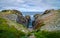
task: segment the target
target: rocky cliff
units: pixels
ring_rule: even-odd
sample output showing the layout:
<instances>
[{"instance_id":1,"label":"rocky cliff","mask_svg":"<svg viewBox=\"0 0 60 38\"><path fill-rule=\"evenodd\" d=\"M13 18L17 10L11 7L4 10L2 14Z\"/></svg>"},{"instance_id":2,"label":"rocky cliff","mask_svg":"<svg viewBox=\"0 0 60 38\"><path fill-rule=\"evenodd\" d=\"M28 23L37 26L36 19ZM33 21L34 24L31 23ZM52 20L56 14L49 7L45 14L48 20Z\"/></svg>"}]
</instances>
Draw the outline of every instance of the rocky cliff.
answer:
<instances>
[{"instance_id":1,"label":"rocky cliff","mask_svg":"<svg viewBox=\"0 0 60 38\"><path fill-rule=\"evenodd\" d=\"M0 14L0 16L4 17L3 18L11 20L23 25L27 27L28 22L28 18L27 20L20 11L16 10L2 10Z\"/></svg>"},{"instance_id":2,"label":"rocky cliff","mask_svg":"<svg viewBox=\"0 0 60 38\"><path fill-rule=\"evenodd\" d=\"M35 23L34 29L39 29L40 28L42 30L55 31L53 30L57 31L55 30L60 30L60 10L47 10L44 12L45 13L40 16L36 18L38 19L35 20L36 24ZM36 22L36 20L37 20L37 21Z\"/></svg>"}]
</instances>

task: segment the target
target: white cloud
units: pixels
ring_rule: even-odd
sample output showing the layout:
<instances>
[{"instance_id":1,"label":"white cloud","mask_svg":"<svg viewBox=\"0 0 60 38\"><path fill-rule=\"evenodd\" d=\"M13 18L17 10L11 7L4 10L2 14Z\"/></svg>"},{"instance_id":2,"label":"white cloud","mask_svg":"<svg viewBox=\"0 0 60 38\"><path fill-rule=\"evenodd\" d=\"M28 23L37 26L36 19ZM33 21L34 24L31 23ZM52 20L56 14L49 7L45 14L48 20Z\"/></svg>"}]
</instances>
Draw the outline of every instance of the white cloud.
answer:
<instances>
[{"instance_id":1,"label":"white cloud","mask_svg":"<svg viewBox=\"0 0 60 38\"><path fill-rule=\"evenodd\" d=\"M57 8L56 9L60 8L60 4L59 6L60 2L59 0L0 0L0 7L3 7L0 9L17 9L23 11L43 11L47 9L50 9L55 8L53 9Z\"/></svg>"}]
</instances>

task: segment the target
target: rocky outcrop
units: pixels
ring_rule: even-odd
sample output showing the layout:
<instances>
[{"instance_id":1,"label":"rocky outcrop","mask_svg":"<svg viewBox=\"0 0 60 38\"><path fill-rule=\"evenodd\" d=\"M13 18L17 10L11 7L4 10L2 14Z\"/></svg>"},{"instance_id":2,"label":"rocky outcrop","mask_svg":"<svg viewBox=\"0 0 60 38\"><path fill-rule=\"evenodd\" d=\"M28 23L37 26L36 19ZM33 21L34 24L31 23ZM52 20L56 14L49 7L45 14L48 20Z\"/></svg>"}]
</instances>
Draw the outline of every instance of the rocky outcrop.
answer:
<instances>
[{"instance_id":1,"label":"rocky outcrop","mask_svg":"<svg viewBox=\"0 0 60 38\"><path fill-rule=\"evenodd\" d=\"M40 14L35 14L34 17L34 19L36 19L42 15Z\"/></svg>"},{"instance_id":2,"label":"rocky outcrop","mask_svg":"<svg viewBox=\"0 0 60 38\"><path fill-rule=\"evenodd\" d=\"M29 22L30 24L31 19L29 15L27 15L25 16L27 23L27 27L29 27Z\"/></svg>"},{"instance_id":3,"label":"rocky outcrop","mask_svg":"<svg viewBox=\"0 0 60 38\"><path fill-rule=\"evenodd\" d=\"M18 15L22 16L22 13L20 11L14 10L2 10L0 14L0 16L1 16L10 20L15 21L16 21L16 20L18 16Z\"/></svg>"},{"instance_id":4,"label":"rocky outcrop","mask_svg":"<svg viewBox=\"0 0 60 38\"><path fill-rule=\"evenodd\" d=\"M46 14L51 13L49 12L54 11L54 9L50 9L52 10L48 10L44 11L43 15Z\"/></svg>"},{"instance_id":5,"label":"rocky outcrop","mask_svg":"<svg viewBox=\"0 0 60 38\"><path fill-rule=\"evenodd\" d=\"M42 30L53 31L60 30L60 12L59 14L60 10L48 10L43 13L45 14L43 14L36 19L34 23L35 27L34 25L34 29L39 29L40 28Z\"/></svg>"},{"instance_id":6,"label":"rocky outcrop","mask_svg":"<svg viewBox=\"0 0 60 38\"><path fill-rule=\"evenodd\" d=\"M33 29L37 29L41 26L43 25L39 25L44 21L41 20L41 16L43 16L39 14L35 14L34 17L35 18L33 22L32 23Z\"/></svg>"},{"instance_id":7,"label":"rocky outcrop","mask_svg":"<svg viewBox=\"0 0 60 38\"><path fill-rule=\"evenodd\" d=\"M27 22L26 18L23 17L25 16L20 16L16 17L19 19L15 20L18 22L16 23L24 24L22 25L27 26Z\"/></svg>"},{"instance_id":8,"label":"rocky outcrop","mask_svg":"<svg viewBox=\"0 0 60 38\"><path fill-rule=\"evenodd\" d=\"M24 27L22 26L24 25L19 24L8 19L2 18L0 15L0 38L12 38L10 37L15 38L21 38L27 35L28 35L29 31ZM26 36L26 38L27 38L27 37Z\"/></svg>"},{"instance_id":9,"label":"rocky outcrop","mask_svg":"<svg viewBox=\"0 0 60 38\"><path fill-rule=\"evenodd\" d=\"M43 22L44 20L45 25L41 27L41 30L46 30L51 31L55 31L60 29L60 14L59 16L60 12L57 10L51 10L50 13L47 14L42 16Z\"/></svg>"},{"instance_id":10,"label":"rocky outcrop","mask_svg":"<svg viewBox=\"0 0 60 38\"><path fill-rule=\"evenodd\" d=\"M23 25L27 26L27 22L28 24L27 20L29 20L25 18L20 11L16 10L2 10L0 14L0 16L2 16L4 18L14 21Z\"/></svg>"},{"instance_id":11,"label":"rocky outcrop","mask_svg":"<svg viewBox=\"0 0 60 38\"><path fill-rule=\"evenodd\" d=\"M29 31L22 24L19 24L20 23L14 22L14 21L8 19L6 19L0 16L0 22L1 24L0 24L0 30L5 30L6 29L6 31L11 29L12 31L14 31L14 29L17 30L15 31L16 32L16 31L21 31L27 33ZM10 28L10 29L9 28ZM12 28L12 29L11 28Z\"/></svg>"}]
</instances>

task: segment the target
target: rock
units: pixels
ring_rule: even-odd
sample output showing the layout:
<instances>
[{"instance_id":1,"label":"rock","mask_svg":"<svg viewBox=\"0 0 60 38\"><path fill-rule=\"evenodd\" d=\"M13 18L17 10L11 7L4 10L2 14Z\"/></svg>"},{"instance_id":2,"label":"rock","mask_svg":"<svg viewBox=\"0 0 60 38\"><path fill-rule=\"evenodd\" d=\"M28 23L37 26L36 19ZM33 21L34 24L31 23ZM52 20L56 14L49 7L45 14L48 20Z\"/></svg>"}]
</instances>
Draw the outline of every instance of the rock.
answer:
<instances>
[{"instance_id":1,"label":"rock","mask_svg":"<svg viewBox=\"0 0 60 38\"><path fill-rule=\"evenodd\" d=\"M47 14L42 16L43 22L44 20L45 25L41 27L41 31L42 30L55 31L60 30L60 15L58 14L60 14L58 10L52 10L51 12Z\"/></svg>"},{"instance_id":2,"label":"rock","mask_svg":"<svg viewBox=\"0 0 60 38\"><path fill-rule=\"evenodd\" d=\"M23 16L21 12L17 10L2 10L0 14L0 16L2 16L4 18L14 21L23 25L27 26L27 19Z\"/></svg>"},{"instance_id":3,"label":"rock","mask_svg":"<svg viewBox=\"0 0 60 38\"><path fill-rule=\"evenodd\" d=\"M35 14L34 17L34 19L36 19L42 15L40 14Z\"/></svg>"},{"instance_id":4,"label":"rock","mask_svg":"<svg viewBox=\"0 0 60 38\"><path fill-rule=\"evenodd\" d=\"M0 30L4 30L9 31L9 30L14 32L21 31L27 34L29 32L22 24L18 24L18 23L8 19L6 19L0 16L0 24L1 22L0 26Z\"/></svg>"},{"instance_id":5,"label":"rock","mask_svg":"<svg viewBox=\"0 0 60 38\"><path fill-rule=\"evenodd\" d=\"M43 14L43 15L46 14L51 13L49 12L54 11L54 9L50 9L52 10L46 10Z\"/></svg>"},{"instance_id":6,"label":"rock","mask_svg":"<svg viewBox=\"0 0 60 38\"><path fill-rule=\"evenodd\" d=\"M44 30L51 31L55 31L60 30L60 10L50 10L48 11L46 12L48 13L44 12L46 13L41 15L43 16L40 16L35 20L34 25L34 29L39 29L40 27L40 30Z\"/></svg>"},{"instance_id":7,"label":"rock","mask_svg":"<svg viewBox=\"0 0 60 38\"><path fill-rule=\"evenodd\" d=\"M0 12L5 12L7 14L18 14L22 15L22 13L20 11L16 10L3 10Z\"/></svg>"},{"instance_id":8,"label":"rock","mask_svg":"<svg viewBox=\"0 0 60 38\"><path fill-rule=\"evenodd\" d=\"M24 25L25 27L27 24L27 20L23 17L25 16L18 16L17 19L18 17L17 22Z\"/></svg>"},{"instance_id":9,"label":"rock","mask_svg":"<svg viewBox=\"0 0 60 38\"><path fill-rule=\"evenodd\" d=\"M16 10L2 10L0 14L0 16L1 16L10 20L15 21L16 21L16 20L18 16L18 15L22 16L22 13L20 11Z\"/></svg>"},{"instance_id":10,"label":"rock","mask_svg":"<svg viewBox=\"0 0 60 38\"><path fill-rule=\"evenodd\" d=\"M33 22L32 23L33 29L39 29L37 28L42 25L39 24L43 21L39 20L41 19L41 14L35 14L34 17L35 18Z\"/></svg>"},{"instance_id":11,"label":"rock","mask_svg":"<svg viewBox=\"0 0 60 38\"><path fill-rule=\"evenodd\" d=\"M38 19L34 20L32 24L33 24L33 29L36 29L34 30L41 28L44 24L44 23L43 19L39 18L40 19L36 18Z\"/></svg>"},{"instance_id":12,"label":"rock","mask_svg":"<svg viewBox=\"0 0 60 38\"><path fill-rule=\"evenodd\" d=\"M29 22L30 24L31 19L29 15L26 15L25 17L27 21L27 27L29 27Z\"/></svg>"},{"instance_id":13,"label":"rock","mask_svg":"<svg viewBox=\"0 0 60 38\"><path fill-rule=\"evenodd\" d=\"M29 15L26 15L25 17L28 21L28 23L31 19Z\"/></svg>"}]
</instances>

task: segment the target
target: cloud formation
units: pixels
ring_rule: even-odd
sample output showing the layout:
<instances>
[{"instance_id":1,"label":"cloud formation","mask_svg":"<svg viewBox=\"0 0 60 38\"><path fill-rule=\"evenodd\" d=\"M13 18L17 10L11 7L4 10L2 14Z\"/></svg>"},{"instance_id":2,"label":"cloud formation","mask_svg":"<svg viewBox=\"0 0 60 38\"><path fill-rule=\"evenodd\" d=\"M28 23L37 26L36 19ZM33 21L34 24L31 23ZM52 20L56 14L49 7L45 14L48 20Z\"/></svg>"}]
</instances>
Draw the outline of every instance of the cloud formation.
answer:
<instances>
[{"instance_id":1,"label":"cloud formation","mask_svg":"<svg viewBox=\"0 0 60 38\"><path fill-rule=\"evenodd\" d=\"M25 12L28 11L40 11L38 12L43 11L47 9L59 9L60 7L60 0L0 0L0 10L3 9L16 9L24 12L25 10Z\"/></svg>"}]
</instances>

